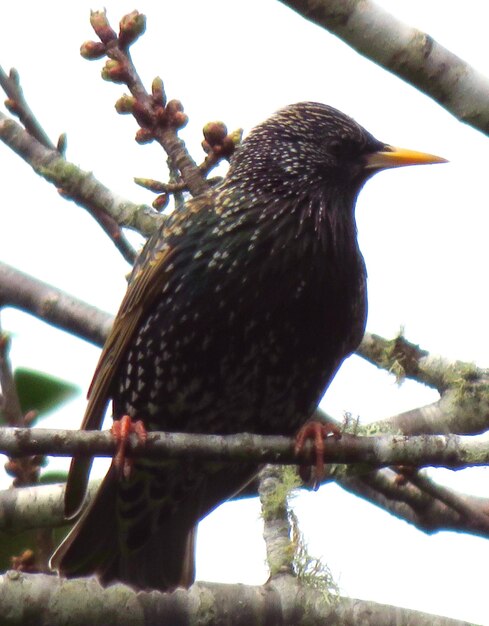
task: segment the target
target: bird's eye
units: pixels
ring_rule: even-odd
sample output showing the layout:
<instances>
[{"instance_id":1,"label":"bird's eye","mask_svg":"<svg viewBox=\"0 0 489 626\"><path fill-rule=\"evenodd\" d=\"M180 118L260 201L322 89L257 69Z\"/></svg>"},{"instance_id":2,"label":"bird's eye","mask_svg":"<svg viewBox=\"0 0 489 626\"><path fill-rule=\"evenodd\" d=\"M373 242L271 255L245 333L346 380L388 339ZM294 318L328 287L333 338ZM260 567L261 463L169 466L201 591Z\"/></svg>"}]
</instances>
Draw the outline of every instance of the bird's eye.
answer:
<instances>
[{"instance_id":1,"label":"bird's eye","mask_svg":"<svg viewBox=\"0 0 489 626\"><path fill-rule=\"evenodd\" d=\"M330 142L328 146L328 150L330 154L338 159L343 160L353 158L360 152L362 148L360 144L356 141L348 138L343 138L340 140L334 139Z\"/></svg>"},{"instance_id":2,"label":"bird's eye","mask_svg":"<svg viewBox=\"0 0 489 626\"><path fill-rule=\"evenodd\" d=\"M343 155L345 150L343 149L345 148L344 143L338 140L334 140L330 142L329 147L329 152L334 156L339 157Z\"/></svg>"}]
</instances>

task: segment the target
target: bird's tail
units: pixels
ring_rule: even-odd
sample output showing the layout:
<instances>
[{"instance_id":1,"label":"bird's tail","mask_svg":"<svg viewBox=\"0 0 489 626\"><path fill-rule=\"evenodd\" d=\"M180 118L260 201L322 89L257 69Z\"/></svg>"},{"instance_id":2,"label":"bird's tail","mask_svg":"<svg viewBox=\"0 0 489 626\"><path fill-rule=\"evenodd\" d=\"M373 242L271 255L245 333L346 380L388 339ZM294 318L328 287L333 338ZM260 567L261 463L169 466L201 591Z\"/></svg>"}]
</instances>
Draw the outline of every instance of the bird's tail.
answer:
<instances>
[{"instance_id":1,"label":"bird's tail","mask_svg":"<svg viewBox=\"0 0 489 626\"><path fill-rule=\"evenodd\" d=\"M121 489L130 495L126 487L121 486L121 481L113 465L102 483L95 497L51 559L51 567L67 578L97 575L103 585L117 580L137 588L169 590L179 586L189 587L194 580L195 567L194 562L195 522L186 524L184 515L177 524L171 515L161 515L166 512L160 510L156 521L155 512L135 497L133 507L121 507ZM136 482L133 486L136 493L139 487Z\"/></svg>"}]
</instances>

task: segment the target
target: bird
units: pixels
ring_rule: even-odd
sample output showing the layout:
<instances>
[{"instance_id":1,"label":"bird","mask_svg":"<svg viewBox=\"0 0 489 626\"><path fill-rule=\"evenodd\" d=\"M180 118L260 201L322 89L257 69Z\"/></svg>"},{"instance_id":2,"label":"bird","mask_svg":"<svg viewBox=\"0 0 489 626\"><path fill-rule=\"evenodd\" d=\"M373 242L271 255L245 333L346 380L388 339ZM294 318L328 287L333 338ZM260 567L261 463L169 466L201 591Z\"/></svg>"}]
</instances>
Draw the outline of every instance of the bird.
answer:
<instances>
[{"instance_id":1,"label":"bird","mask_svg":"<svg viewBox=\"0 0 489 626\"><path fill-rule=\"evenodd\" d=\"M307 424L341 364L358 346L364 334L367 314L366 267L357 242L355 203L363 184L379 170L407 165L445 162L438 156L397 148L378 140L352 118L329 105L313 102L300 102L282 108L251 131L233 155L227 173L219 184L176 209L148 240L134 266L125 295L94 374L82 429L100 429L108 403L112 401L112 414L142 421L146 430L227 435L244 432L294 437ZM74 458L70 467L64 508L68 517L79 516L73 529L51 559L51 566L63 577L96 575L104 586L117 580L138 589L171 590L192 585L195 577L194 552L197 523L213 509L236 494L254 478L259 468L251 462L220 464L190 458L183 460L134 459L130 475L121 478L114 461L91 504L81 513L91 460Z\"/></svg>"}]
</instances>

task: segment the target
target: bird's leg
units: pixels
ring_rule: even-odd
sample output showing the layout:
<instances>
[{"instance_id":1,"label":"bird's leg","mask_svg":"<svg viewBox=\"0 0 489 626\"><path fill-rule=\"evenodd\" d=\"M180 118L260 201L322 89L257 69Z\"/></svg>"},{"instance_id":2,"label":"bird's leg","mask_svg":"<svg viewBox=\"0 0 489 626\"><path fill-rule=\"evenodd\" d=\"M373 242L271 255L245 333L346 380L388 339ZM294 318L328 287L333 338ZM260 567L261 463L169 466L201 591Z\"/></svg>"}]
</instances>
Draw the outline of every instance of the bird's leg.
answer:
<instances>
[{"instance_id":1,"label":"bird's leg","mask_svg":"<svg viewBox=\"0 0 489 626\"><path fill-rule=\"evenodd\" d=\"M146 443L147 436L147 432L143 422L141 420L133 421L129 415L125 415L119 420L114 420L111 429L111 433L117 441L117 450L113 460L115 466L120 476L125 478L129 477L132 469L133 461L132 457L126 457L126 453L127 443L131 434L136 434L138 441L142 444Z\"/></svg>"},{"instance_id":2,"label":"bird's leg","mask_svg":"<svg viewBox=\"0 0 489 626\"><path fill-rule=\"evenodd\" d=\"M341 431L339 427L332 422L314 420L310 420L303 426L299 430L296 435L295 450L296 455L303 450L307 440L311 440L314 448L316 460L315 465L315 471L313 477L313 482L314 490L318 488L321 480L324 476L325 471L324 456L324 441L327 436L332 436L336 439L341 438ZM306 467L301 465L299 472L302 478L307 482L309 477L304 478Z\"/></svg>"}]
</instances>

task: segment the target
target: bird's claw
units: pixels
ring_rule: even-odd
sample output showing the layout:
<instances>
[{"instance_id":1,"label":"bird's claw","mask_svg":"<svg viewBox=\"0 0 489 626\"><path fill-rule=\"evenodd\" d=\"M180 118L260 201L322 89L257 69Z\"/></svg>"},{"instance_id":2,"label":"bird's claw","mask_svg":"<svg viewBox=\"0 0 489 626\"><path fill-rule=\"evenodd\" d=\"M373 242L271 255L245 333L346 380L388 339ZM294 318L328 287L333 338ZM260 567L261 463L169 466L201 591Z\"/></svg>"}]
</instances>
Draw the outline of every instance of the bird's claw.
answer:
<instances>
[{"instance_id":1,"label":"bird's claw","mask_svg":"<svg viewBox=\"0 0 489 626\"><path fill-rule=\"evenodd\" d=\"M119 420L114 420L111 428L111 432L117 442L117 450L113 460L114 465L119 475L126 479L130 476L133 464L133 459L126 456L127 443L132 432L137 436L138 440L141 444L145 444L147 437L147 432L143 422L141 420L133 421L129 415L125 415Z\"/></svg>"},{"instance_id":2,"label":"bird's claw","mask_svg":"<svg viewBox=\"0 0 489 626\"><path fill-rule=\"evenodd\" d=\"M336 439L341 438L341 430L335 423L316 420L311 420L301 427L296 435L295 448L295 453L298 454L303 450L307 440L312 440L315 456L315 461L313 479L313 486L316 490L325 474L324 451L324 441L326 437L332 436ZM310 482L310 474L304 477L306 466L301 466L299 471L301 476L306 482Z\"/></svg>"}]
</instances>

